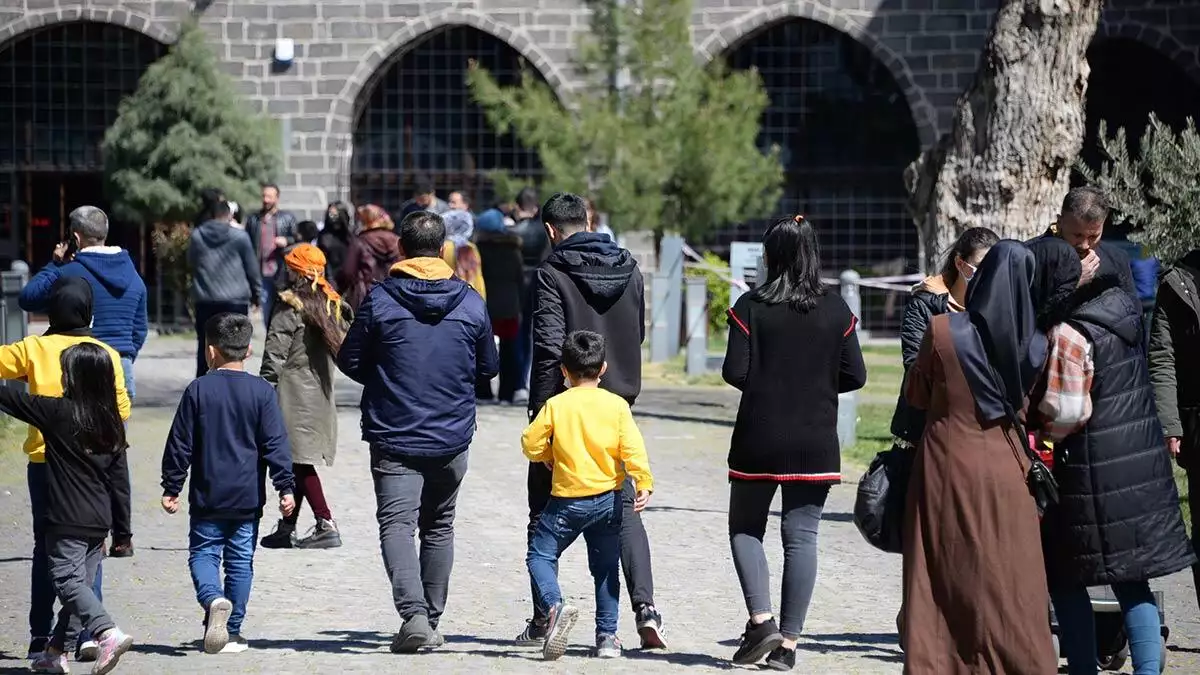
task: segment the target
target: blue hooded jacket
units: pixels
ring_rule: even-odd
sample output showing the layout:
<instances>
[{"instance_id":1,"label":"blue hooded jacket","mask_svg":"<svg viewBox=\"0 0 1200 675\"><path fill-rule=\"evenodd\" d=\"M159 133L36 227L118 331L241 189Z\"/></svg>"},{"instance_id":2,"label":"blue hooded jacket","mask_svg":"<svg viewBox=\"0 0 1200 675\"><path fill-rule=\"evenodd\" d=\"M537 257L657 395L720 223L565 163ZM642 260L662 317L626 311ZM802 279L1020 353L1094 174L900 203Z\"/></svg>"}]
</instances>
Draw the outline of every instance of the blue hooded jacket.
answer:
<instances>
[{"instance_id":1,"label":"blue hooded jacket","mask_svg":"<svg viewBox=\"0 0 1200 675\"><path fill-rule=\"evenodd\" d=\"M457 454L469 447L476 427L475 387L478 379L490 379L498 373L498 356L484 299L466 283L452 276L454 272L439 258L413 258L393 266L390 278L373 287L359 309L338 354L337 365L348 376L364 386L361 402L363 439L385 454L404 457L433 457Z\"/></svg>"},{"instance_id":2,"label":"blue hooded jacket","mask_svg":"<svg viewBox=\"0 0 1200 675\"><path fill-rule=\"evenodd\" d=\"M92 335L114 349L124 358L134 360L145 342L148 331L146 286L138 273L128 252L118 247L100 246L79 251L71 262L63 264L52 262L35 275L22 290L19 297L19 307L28 312L45 313L55 281L62 277L77 277L85 279L92 286L94 299Z\"/></svg>"}]
</instances>

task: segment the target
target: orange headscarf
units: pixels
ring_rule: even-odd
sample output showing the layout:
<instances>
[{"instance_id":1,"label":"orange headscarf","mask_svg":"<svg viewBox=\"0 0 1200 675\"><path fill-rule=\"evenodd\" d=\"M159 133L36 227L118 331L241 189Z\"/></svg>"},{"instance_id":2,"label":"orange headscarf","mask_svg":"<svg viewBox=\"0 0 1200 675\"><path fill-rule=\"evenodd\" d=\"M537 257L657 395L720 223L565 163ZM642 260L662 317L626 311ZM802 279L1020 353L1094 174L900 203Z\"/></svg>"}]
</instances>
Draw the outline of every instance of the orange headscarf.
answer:
<instances>
[{"instance_id":1,"label":"orange headscarf","mask_svg":"<svg viewBox=\"0 0 1200 675\"><path fill-rule=\"evenodd\" d=\"M317 247L307 243L302 243L293 247L284 257L285 264L292 272L304 278L312 280L312 287L314 291L320 288L327 300L327 310L331 315L340 307L341 296L334 290L325 277L325 272L327 263L324 253Z\"/></svg>"},{"instance_id":2,"label":"orange headscarf","mask_svg":"<svg viewBox=\"0 0 1200 675\"><path fill-rule=\"evenodd\" d=\"M386 210L374 204L368 204L357 208L357 214L363 230L381 229L394 230L394 223Z\"/></svg>"}]
</instances>

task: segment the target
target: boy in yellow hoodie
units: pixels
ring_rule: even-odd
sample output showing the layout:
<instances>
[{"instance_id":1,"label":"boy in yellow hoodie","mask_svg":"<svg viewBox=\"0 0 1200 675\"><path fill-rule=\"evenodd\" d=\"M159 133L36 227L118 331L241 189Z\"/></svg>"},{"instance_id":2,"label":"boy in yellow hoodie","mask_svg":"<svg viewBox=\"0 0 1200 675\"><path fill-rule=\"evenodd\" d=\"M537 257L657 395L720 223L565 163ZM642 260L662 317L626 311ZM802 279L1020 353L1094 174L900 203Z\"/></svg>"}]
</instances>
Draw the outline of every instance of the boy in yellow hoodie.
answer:
<instances>
[{"instance_id":1,"label":"boy in yellow hoodie","mask_svg":"<svg viewBox=\"0 0 1200 675\"><path fill-rule=\"evenodd\" d=\"M579 330L568 335L562 347L561 369L570 386L566 391L549 399L522 435L522 447L529 461L544 463L552 469L551 498L542 513L529 544L527 564L539 603L548 620L542 658L553 661L564 654L570 631L578 616L578 608L564 603L557 579L557 561L566 548L582 534L588 546L589 567L596 583L596 657L619 658L622 649L617 636L620 584L619 571L621 522L623 510L621 491L628 471L636 490L634 512L641 512L648 503L654 486L643 439L625 399L598 386L606 369L604 337L595 332Z\"/></svg>"},{"instance_id":2,"label":"boy in yellow hoodie","mask_svg":"<svg viewBox=\"0 0 1200 675\"><path fill-rule=\"evenodd\" d=\"M60 356L69 347L84 342L99 344L111 355L116 373L123 373L119 354L91 336L93 293L89 282L79 277L62 277L53 285L47 308L50 327L43 335L27 337L13 344L0 346L0 379L26 381L30 394L61 397L63 392ZM33 521L34 547L32 555L29 622L30 632L29 658L36 658L44 650L55 619L54 606L56 595L49 573L47 552L44 543L45 518L49 499L44 440L40 432L31 425L23 448L29 458L27 477ZM113 515L114 537L128 539L131 517L127 510L119 509ZM122 419L128 419L131 405L122 377L116 377L118 407ZM91 637L80 632L78 654L81 660L94 660L96 646ZM98 569L94 592L100 598L102 576Z\"/></svg>"}]
</instances>

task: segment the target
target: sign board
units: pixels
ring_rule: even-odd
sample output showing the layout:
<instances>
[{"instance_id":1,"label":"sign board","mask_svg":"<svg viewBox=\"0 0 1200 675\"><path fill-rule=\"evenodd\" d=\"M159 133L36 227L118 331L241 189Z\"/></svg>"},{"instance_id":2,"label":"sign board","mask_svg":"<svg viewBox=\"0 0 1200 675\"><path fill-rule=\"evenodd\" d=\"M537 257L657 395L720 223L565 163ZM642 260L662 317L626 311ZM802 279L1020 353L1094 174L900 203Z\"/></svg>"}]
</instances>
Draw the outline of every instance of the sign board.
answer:
<instances>
[{"instance_id":1,"label":"sign board","mask_svg":"<svg viewBox=\"0 0 1200 675\"><path fill-rule=\"evenodd\" d=\"M754 288L765 274L765 270L762 264L762 242L732 242L730 248L730 257L731 277L735 282L740 281L750 288ZM732 306L744 292L736 283L731 283L730 294L730 305Z\"/></svg>"}]
</instances>

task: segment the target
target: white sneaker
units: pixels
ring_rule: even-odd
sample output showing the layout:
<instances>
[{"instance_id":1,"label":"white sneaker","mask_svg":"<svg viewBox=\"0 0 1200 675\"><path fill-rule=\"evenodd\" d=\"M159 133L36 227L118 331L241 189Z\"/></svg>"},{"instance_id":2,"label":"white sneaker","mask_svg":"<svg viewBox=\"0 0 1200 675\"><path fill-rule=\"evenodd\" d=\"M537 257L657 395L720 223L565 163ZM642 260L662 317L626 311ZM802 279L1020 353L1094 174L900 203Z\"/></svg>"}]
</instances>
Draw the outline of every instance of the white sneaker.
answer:
<instances>
[{"instance_id":1,"label":"white sneaker","mask_svg":"<svg viewBox=\"0 0 1200 675\"><path fill-rule=\"evenodd\" d=\"M80 662L94 662L97 658L99 650L98 642L94 640L88 640L78 645L76 660Z\"/></svg>"},{"instance_id":2,"label":"white sneaker","mask_svg":"<svg viewBox=\"0 0 1200 675\"><path fill-rule=\"evenodd\" d=\"M236 654L244 652L249 649L248 641L239 635L231 635L228 642L219 652L219 654Z\"/></svg>"},{"instance_id":3,"label":"white sneaker","mask_svg":"<svg viewBox=\"0 0 1200 675\"><path fill-rule=\"evenodd\" d=\"M523 405L529 402L529 392L525 389L514 391L513 402L514 405Z\"/></svg>"},{"instance_id":4,"label":"white sneaker","mask_svg":"<svg viewBox=\"0 0 1200 675\"><path fill-rule=\"evenodd\" d=\"M227 623L233 608L232 604L227 598L219 597L210 602L207 615L207 622L203 642L204 651L209 654L217 654L226 646L230 638L227 628Z\"/></svg>"}]
</instances>

